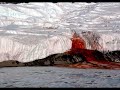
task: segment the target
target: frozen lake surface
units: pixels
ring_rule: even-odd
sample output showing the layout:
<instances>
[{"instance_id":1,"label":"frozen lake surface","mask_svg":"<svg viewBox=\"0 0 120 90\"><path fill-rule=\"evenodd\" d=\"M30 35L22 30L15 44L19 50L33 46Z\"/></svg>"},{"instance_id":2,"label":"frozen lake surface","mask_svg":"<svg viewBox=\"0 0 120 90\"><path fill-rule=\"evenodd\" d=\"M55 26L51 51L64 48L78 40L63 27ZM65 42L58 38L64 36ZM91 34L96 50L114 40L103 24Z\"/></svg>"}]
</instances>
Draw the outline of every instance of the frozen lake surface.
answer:
<instances>
[{"instance_id":1,"label":"frozen lake surface","mask_svg":"<svg viewBox=\"0 0 120 90\"><path fill-rule=\"evenodd\" d=\"M78 69L72 68L54 67L44 66L42 67L12 67L6 68L8 67L2 68L0 68L0 87L2 88L6 88L25 87L43 88L45 87L50 88L81 88L94 87L92 88L101 87L109 87L107 88L114 87L120 87L120 70L112 70L104 69L106 70L100 69Z\"/></svg>"}]
</instances>

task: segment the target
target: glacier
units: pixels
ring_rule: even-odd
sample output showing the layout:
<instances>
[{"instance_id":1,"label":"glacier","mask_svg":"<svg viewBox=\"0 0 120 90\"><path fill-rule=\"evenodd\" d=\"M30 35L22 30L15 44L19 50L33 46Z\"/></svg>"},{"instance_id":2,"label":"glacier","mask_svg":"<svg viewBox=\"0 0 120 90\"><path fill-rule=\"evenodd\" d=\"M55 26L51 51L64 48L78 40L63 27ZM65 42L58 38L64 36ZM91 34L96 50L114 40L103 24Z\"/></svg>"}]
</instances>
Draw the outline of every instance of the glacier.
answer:
<instances>
[{"instance_id":1,"label":"glacier","mask_svg":"<svg viewBox=\"0 0 120 90\"><path fill-rule=\"evenodd\" d=\"M72 43L71 39L73 36L74 32L75 32L85 41L87 50L88 49L92 49L92 50L96 49L102 51L107 51L120 50L120 36L119 38L120 32L120 10L119 12L120 7L120 3L84 3L80 2L70 3L51 3L45 2L41 3L35 2L29 2L31 3L27 3L11 4L12 3L4 4L0 4L0 62L10 60L17 60L21 62L27 62L32 61L36 59L41 59L46 57L52 54L59 53L63 53L72 48ZM94 45L95 43L96 47L94 49Z\"/></svg>"}]
</instances>

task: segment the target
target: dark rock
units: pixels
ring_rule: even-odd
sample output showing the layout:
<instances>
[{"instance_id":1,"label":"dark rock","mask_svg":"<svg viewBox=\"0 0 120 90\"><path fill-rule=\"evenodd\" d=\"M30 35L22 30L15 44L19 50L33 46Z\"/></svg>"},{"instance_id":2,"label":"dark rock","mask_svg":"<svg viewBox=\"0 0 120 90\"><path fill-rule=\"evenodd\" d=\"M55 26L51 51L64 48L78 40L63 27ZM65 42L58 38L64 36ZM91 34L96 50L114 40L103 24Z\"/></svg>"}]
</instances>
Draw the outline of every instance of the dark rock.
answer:
<instances>
[{"instance_id":1,"label":"dark rock","mask_svg":"<svg viewBox=\"0 0 120 90\"><path fill-rule=\"evenodd\" d=\"M104 53L97 50L96 50L92 53L93 55L96 59L97 60L105 60L105 58Z\"/></svg>"},{"instance_id":2,"label":"dark rock","mask_svg":"<svg viewBox=\"0 0 120 90\"><path fill-rule=\"evenodd\" d=\"M10 60L6 61L0 62L0 67L17 67L20 66L18 67L23 66L25 65L21 62L13 60Z\"/></svg>"},{"instance_id":3,"label":"dark rock","mask_svg":"<svg viewBox=\"0 0 120 90\"><path fill-rule=\"evenodd\" d=\"M75 63L72 61L74 61L72 56L67 54L61 53L57 54L49 55L48 57L41 59L37 59L33 61L25 63L24 62L25 66L48 66L48 65L52 66L56 64L66 64Z\"/></svg>"},{"instance_id":4,"label":"dark rock","mask_svg":"<svg viewBox=\"0 0 120 90\"><path fill-rule=\"evenodd\" d=\"M106 58L107 57L109 61L116 62L120 62L120 51L118 50L114 51L110 51L105 53Z\"/></svg>"},{"instance_id":5,"label":"dark rock","mask_svg":"<svg viewBox=\"0 0 120 90\"><path fill-rule=\"evenodd\" d=\"M41 59L37 59L33 61L24 63L25 66L51 66L59 64L72 64L80 62L83 62L85 58L81 55L80 54L76 55L71 55L63 53L59 53L57 54L53 54L48 56L48 57Z\"/></svg>"}]
</instances>

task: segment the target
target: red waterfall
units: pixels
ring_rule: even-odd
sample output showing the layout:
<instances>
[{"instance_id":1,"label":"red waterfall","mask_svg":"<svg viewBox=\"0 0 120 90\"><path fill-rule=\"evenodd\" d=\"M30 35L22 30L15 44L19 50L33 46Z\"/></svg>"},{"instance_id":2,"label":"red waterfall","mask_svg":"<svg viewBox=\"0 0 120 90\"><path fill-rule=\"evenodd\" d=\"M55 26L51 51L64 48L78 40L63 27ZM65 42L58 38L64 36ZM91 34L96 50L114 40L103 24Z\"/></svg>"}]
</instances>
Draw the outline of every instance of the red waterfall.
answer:
<instances>
[{"instance_id":1,"label":"red waterfall","mask_svg":"<svg viewBox=\"0 0 120 90\"><path fill-rule=\"evenodd\" d=\"M78 35L75 33L74 34L71 40L72 40L72 46L70 50L64 53L67 53L73 55L77 54L78 53L82 54L86 59L86 62L74 64L70 65L70 67L81 68L97 68L102 69L100 68L109 69L120 69L120 63L118 63L110 62L106 60L103 58L103 60L100 60L96 59L93 53L96 51L94 50L90 50L86 49L86 45L84 40Z\"/></svg>"},{"instance_id":2,"label":"red waterfall","mask_svg":"<svg viewBox=\"0 0 120 90\"><path fill-rule=\"evenodd\" d=\"M85 41L78 35L76 34L78 33L74 33L73 36L72 40L71 38L72 42L72 48L70 49L85 49L86 48Z\"/></svg>"}]
</instances>

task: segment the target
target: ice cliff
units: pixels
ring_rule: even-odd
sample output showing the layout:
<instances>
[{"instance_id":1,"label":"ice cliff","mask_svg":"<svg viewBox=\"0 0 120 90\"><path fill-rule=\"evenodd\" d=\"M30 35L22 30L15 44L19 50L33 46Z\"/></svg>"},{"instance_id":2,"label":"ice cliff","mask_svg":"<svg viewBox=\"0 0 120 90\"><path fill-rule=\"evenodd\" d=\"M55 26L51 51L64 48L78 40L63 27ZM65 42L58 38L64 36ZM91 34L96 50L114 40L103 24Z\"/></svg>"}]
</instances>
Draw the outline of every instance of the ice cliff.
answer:
<instances>
[{"instance_id":1,"label":"ice cliff","mask_svg":"<svg viewBox=\"0 0 120 90\"><path fill-rule=\"evenodd\" d=\"M77 39L73 37L75 32L80 37L79 40L83 40L85 44L87 49L92 49L103 50L107 51L108 50L112 51L113 50L120 50L120 36L119 38L120 33L119 28L120 30L120 10L119 12L120 7L120 3L84 3L80 2L74 3L34 3L6 4L0 4L0 61L11 60L17 60L23 62L33 61L34 60L39 58L40 59L55 53L62 53L72 48L72 39Z\"/></svg>"}]
</instances>

